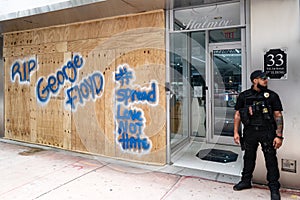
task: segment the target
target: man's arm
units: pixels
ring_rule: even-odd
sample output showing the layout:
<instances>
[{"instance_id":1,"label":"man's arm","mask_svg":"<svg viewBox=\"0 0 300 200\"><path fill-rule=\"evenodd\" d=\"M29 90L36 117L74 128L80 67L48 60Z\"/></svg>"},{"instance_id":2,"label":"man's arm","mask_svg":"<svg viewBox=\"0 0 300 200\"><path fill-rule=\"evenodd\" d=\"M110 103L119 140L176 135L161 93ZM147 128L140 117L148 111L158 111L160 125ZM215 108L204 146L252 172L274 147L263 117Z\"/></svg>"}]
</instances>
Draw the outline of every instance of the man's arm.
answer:
<instances>
[{"instance_id":1,"label":"man's arm","mask_svg":"<svg viewBox=\"0 0 300 200\"><path fill-rule=\"evenodd\" d=\"M280 137L284 136L283 135L283 116L281 111L274 111L274 118L277 126L276 135Z\"/></svg>"},{"instance_id":2,"label":"man's arm","mask_svg":"<svg viewBox=\"0 0 300 200\"><path fill-rule=\"evenodd\" d=\"M239 133L238 133L241 122L240 114L238 110L235 112L234 119L234 141L236 144L240 144L240 138Z\"/></svg>"},{"instance_id":3,"label":"man's arm","mask_svg":"<svg viewBox=\"0 0 300 200\"><path fill-rule=\"evenodd\" d=\"M277 126L276 133L276 135L279 137L275 137L274 141L273 142L274 148L277 149L281 147L283 138L282 139L283 135L283 116L281 111L274 111L274 118Z\"/></svg>"}]
</instances>

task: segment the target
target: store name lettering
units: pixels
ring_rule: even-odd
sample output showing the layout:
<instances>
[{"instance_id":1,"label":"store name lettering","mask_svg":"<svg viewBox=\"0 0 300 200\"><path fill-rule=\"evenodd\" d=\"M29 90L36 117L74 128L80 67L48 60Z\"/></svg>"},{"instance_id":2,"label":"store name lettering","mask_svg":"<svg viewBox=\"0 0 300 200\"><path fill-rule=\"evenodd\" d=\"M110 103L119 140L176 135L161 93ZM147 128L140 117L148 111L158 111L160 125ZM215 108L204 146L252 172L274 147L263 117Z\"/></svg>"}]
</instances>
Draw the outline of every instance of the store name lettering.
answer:
<instances>
[{"instance_id":1,"label":"store name lettering","mask_svg":"<svg viewBox=\"0 0 300 200\"><path fill-rule=\"evenodd\" d=\"M182 24L185 26L185 30L200 29L210 28L223 27L230 26L232 24L232 20L224 19L210 20L206 15L204 18L203 16L200 20L198 19L192 19L186 23Z\"/></svg>"}]
</instances>

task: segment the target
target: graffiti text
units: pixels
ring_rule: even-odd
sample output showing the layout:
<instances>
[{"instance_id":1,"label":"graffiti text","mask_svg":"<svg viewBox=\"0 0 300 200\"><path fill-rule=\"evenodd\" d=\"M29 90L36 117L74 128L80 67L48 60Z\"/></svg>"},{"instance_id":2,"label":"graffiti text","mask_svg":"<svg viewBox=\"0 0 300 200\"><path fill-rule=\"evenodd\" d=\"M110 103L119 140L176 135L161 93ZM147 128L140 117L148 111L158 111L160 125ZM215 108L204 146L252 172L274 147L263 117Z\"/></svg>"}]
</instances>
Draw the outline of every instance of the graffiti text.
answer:
<instances>
[{"instance_id":1,"label":"graffiti text","mask_svg":"<svg viewBox=\"0 0 300 200\"><path fill-rule=\"evenodd\" d=\"M117 101L122 102L126 105L127 105L130 103L139 102L143 102L156 103L156 84L157 83L153 82L151 84L151 90L147 91L148 90L143 91L132 89L127 88L125 89L121 89L117 90Z\"/></svg>"},{"instance_id":2,"label":"graffiti text","mask_svg":"<svg viewBox=\"0 0 300 200\"><path fill-rule=\"evenodd\" d=\"M23 60L18 60L13 63L11 67L11 75L10 77L12 82L15 82L17 76L19 76L19 83L29 83L30 81L30 76L31 76L33 71L37 68L37 62L35 58L32 58L27 61Z\"/></svg>"},{"instance_id":3,"label":"graffiti text","mask_svg":"<svg viewBox=\"0 0 300 200\"><path fill-rule=\"evenodd\" d=\"M45 104L48 102L51 97L51 95L57 95L62 87L65 83L67 80L71 83L75 82L77 78L78 71L82 66L83 68L83 59L80 55L75 55L73 59L73 60L68 61L66 65L65 65L54 74L51 75L46 78L44 77L40 77L37 82L36 87L36 92L37 100L42 103Z\"/></svg>"},{"instance_id":4,"label":"graffiti text","mask_svg":"<svg viewBox=\"0 0 300 200\"><path fill-rule=\"evenodd\" d=\"M120 84L116 89L115 93L116 101L116 112L115 116L116 122L116 141L124 151L139 153L144 152L148 152L151 150L152 144L151 140L145 135L144 131L146 119L145 119L143 110L132 105L143 104L156 105L158 102L158 96L157 85L156 81L151 81L149 87L141 87L137 85L132 85L133 80L135 79L134 72L126 63L122 65L118 66L118 72L115 73L115 81ZM123 88L125 84L128 88Z\"/></svg>"},{"instance_id":5,"label":"graffiti text","mask_svg":"<svg viewBox=\"0 0 300 200\"><path fill-rule=\"evenodd\" d=\"M66 95L66 99L65 104L66 104L66 108L71 110L73 111L77 109L77 105L80 104L80 105L84 105L85 101L89 100L90 96L94 101L97 98L101 97L102 94L104 89L104 78L102 73L98 71L97 71L87 77L82 79L79 83L65 90Z\"/></svg>"}]
</instances>

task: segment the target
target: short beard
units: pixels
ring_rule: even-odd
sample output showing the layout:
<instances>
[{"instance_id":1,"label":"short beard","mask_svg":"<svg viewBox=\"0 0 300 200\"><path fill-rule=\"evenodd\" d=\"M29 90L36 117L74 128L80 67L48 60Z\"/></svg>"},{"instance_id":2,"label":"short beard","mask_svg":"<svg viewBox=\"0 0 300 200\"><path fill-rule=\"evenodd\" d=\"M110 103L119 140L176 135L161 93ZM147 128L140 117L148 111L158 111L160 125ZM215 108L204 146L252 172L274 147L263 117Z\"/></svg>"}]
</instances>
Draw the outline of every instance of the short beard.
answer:
<instances>
[{"instance_id":1,"label":"short beard","mask_svg":"<svg viewBox=\"0 0 300 200\"><path fill-rule=\"evenodd\" d=\"M267 90L267 86L263 86L258 83L257 85L257 89L258 88L261 90Z\"/></svg>"}]
</instances>

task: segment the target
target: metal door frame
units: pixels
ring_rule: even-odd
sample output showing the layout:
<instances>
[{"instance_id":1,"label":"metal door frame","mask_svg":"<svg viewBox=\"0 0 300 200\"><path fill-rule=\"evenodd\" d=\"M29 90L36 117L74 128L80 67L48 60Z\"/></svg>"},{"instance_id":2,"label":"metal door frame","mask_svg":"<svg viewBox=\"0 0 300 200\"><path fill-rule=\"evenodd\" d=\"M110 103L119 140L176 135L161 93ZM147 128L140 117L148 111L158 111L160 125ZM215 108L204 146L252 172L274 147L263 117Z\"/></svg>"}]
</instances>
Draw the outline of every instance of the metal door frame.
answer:
<instances>
[{"instance_id":1,"label":"metal door frame","mask_svg":"<svg viewBox=\"0 0 300 200\"><path fill-rule=\"evenodd\" d=\"M241 54L242 58L242 69L241 73L242 79L242 88L244 88L243 74L245 70L246 66L246 61L245 46L241 44L243 43L240 41L236 42L214 43L209 43L208 55L207 78L209 85L208 83L207 102L207 111L206 116L208 120L207 121L207 141L210 143L214 143L231 145L235 145L233 138L234 137L222 136L218 136L214 135L214 114L213 110L214 106L214 89L213 85L214 81L213 74L213 60L212 56L213 54L213 50L231 49L236 48L240 48L242 52Z\"/></svg>"},{"instance_id":2,"label":"metal door frame","mask_svg":"<svg viewBox=\"0 0 300 200\"><path fill-rule=\"evenodd\" d=\"M4 130L5 132L4 125L5 127L4 118L4 86L5 82L4 77L4 66L3 49L3 38L0 34L0 138L3 137L4 137Z\"/></svg>"}]
</instances>

